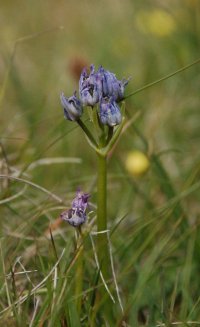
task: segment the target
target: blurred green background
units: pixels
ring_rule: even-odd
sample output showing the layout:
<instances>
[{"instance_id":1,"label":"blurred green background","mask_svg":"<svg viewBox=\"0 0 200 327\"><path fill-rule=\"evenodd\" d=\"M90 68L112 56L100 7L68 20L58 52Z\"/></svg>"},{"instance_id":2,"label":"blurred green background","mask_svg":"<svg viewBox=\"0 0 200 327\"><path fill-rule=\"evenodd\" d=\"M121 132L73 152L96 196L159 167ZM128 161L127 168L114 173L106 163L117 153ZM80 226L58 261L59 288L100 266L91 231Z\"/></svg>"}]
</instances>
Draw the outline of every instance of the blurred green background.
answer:
<instances>
[{"instance_id":1,"label":"blurred green background","mask_svg":"<svg viewBox=\"0 0 200 327\"><path fill-rule=\"evenodd\" d=\"M80 131L76 129L68 136L64 134L74 129L74 125L63 120L63 115L59 100L60 91L64 91L66 96L70 96L74 90L78 88L78 74L82 66L94 63L97 67L101 64L106 68L116 73L118 78L132 76L131 80L126 91L126 95L146 84L162 77L197 59L199 54L199 1L169 1L165 4L158 1L124 1L45 1L41 3L36 1L1 1L0 25L1 29L0 75L2 88L1 107L1 139L11 164L18 164L23 167L38 158L59 156L78 157L83 159L83 166L78 171L76 165L62 165L39 169L33 172L35 179L42 181L43 186L61 188L64 195L72 186L68 185L75 179L95 174L95 157L89 151L86 143ZM198 147L199 139L199 64L174 77L128 99L127 108L130 117L140 110L140 117L137 122L149 144L150 151L161 151L172 148L180 152L179 154L165 155L164 159L172 175L179 180L192 169L199 157ZM136 148L144 150L134 130L127 132L122 142L118 145L117 152L123 162L127 152ZM113 159L111 172L115 171ZM151 174L147 180L151 183Z\"/></svg>"},{"instance_id":2,"label":"blurred green background","mask_svg":"<svg viewBox=\"0 0 200 327\"><path fill-rule=\"evenodd\" d=\"M0 114L1 174L9 173L31 181L58 195L68 204L79 185L85 191L92 191L91 201L95 203L96 195L95 181L96 173L96 158L79 129L76 125L63 119L63 113L60 103L59 96L62 91L69 97L78 87L78 76L82 67L93 63L97 67L101 65L115 73L118 79L132 77L126 90L126 96L141 87L195 61L200 55L200 0L136 1L131 0L71 1L37 1L29 0L1 1L0 10ZM159 208L175 197L183 197L182 207L186 214L189 226L198 226L200 193L197 186L192 192L191 186L199 181L200 169L200 101L199 96L200 74L199 64L127 99L126 104L127 114L129 118L139 113L137 120L126 132L120 140L109 163L109 190L108 209L110 222L114 223L127 212L132 212L123 222L123 227L116 232L114 242L118 265L123 265L128 280L124 282L125 298L129 298L129 284L133 284L129 261L132 251L142 245L152 229L135 238L135 244L124 245L124 234L132 240L135 217L148 217L149 210ZM46 214L41 213L47 206L54 206L49 198L37 189L28 187L24 193L14 201L2 203L1 209L1 237L7 236L5 256L9 256L11 262L25 250L30 241L25 241L26 236L37 237L43 234L48 225L58 217L60 208ZM139 178L130 175L126 170L125 163L127 154L134 149L147 153L150 163L149 171ZM176 265L184 264L185 250L174 255L173 251L168 253L173 262L169 269L167 292L170 292L175 281ZM10 181L0 180L1 188L1 201L16 194L23 188L23 183ZM76 158L81 160L74 163L39 165L30 170L30 165L38 159L57 157ZM175 219L168 223L166 218L161 228L150 243L152 248L156 247L156 242L163 233L170 231ZM140 255L148 256L148 242L146 252L145 247L136 259L136 272L141 263ZM63 225L68 238L73 237L73 230ZM20 230L24 238L19 240L12 235ZM194 281L194 285L187 284L188 290L193 286L195 297L198 281ZM200 269L195 258L194 263L195 269ZM200 242L193 247L199 250ZM58 238L61 247L65 243ZM188 192L187 196L181 195L183 191ZM146 305L144 296L141 302Z\"/></svg>"}]
</instances>

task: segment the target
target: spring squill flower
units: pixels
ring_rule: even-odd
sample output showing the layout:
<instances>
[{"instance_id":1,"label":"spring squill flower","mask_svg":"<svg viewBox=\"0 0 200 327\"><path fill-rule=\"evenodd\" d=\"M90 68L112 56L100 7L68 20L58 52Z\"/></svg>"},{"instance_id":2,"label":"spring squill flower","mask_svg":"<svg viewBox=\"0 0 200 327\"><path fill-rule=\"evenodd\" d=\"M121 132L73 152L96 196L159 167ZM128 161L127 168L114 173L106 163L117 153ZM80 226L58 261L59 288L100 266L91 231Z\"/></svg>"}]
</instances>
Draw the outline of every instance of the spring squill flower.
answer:
<instances>
[{"instance_id":1,"label":"spring squill flower","mask_svg":"<svg viewBox=\"0 0 200 327\"><path fill-rule=\"evenodd\" d=\"M83 70L80 77L79 86L79 92L81 101L84 106L93 106L98 103L102 93L102 88L101 75L97 73L95 73L95 69L94 65L91 65L90 70L90 74L88 74L85 68Z\"/></svg>"},{"instance_id":2,"label":"spring squill flower","mask_svg":"<svg viewBox=\"0 0 200 327\"><path fill-rule=\"evenodd\" d=\"M72 202L72 205L70 209L65 211L60 215L61 219L65 220L66 221L71 225L75 227L77 227L85 223L87 217L86 212L86 210L88 206L88 200L90 196L89 194L81 192L82 191L78 190L76 196Z\"/></svg>"},{"instance_id":3,"label":"spring squill flower","mask_svg":"<svg viewBox=\"0 0 200 327\"><path fill-rule=\"evenodd\" d=\"M121 113L119 108L113 97L109 98L102 98L100 102L100 120L102 124L107 125L111 127L115 126L120 124L122 119Z\"/></svg>"},{"instance_id":4,"label":"spring squill flower","mask_svg":"<svg viewBox=\"0 0 200 327\"><path fill-rule=\"evenodd\" d=\"M68 98L64 96L64 94L63 92L60 96L61 103L63 107L64 111L64 115L67 120L74 121L78 120L82 114L82 110L83 112L81 101L77 98L76 93L75 91L74 94L74 95Z\"/></svg>"},{"instance_id":5,"label":"spring squill flower","mask_svg":"<svg viewBox=\"0 0 200 327\"><path fill-rule=\"evenodd\" d=\"M129 80L123 79L121 81L116 78L115 74L112 73L102 67L100 67L98 71L98 74L102 75L101 76L102 83L103 97L112 97L116 100L114 101L119 101L123 99L124 97L125 86L128 84Z\"/></svg>"},{"instance_id":6,"label":"spring squill flower","mask_svg":"<svg viewBox=\"0 0 200 327\"><path fill-rule=\"evenodd\" d=\"M83 105L86 106L93 106L98 103L99 99L99 95L98 90L96 85L91 85L88 87L84 88L80 94L80 97Z\"/></svg>"}]
</instances>

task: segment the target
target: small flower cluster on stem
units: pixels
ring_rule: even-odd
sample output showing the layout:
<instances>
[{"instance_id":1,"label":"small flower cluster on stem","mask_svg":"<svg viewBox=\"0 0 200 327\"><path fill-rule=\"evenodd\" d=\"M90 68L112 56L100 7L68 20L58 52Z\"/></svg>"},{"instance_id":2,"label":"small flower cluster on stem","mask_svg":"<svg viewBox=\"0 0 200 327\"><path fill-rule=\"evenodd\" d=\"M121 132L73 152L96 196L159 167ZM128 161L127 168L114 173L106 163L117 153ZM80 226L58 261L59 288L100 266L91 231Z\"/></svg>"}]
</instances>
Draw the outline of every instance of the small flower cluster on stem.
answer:
<instances>
[{"instance_id":1,"label":"small flower cluster on stem","mask_svg":"<svg viewBox=\"0 0 200 327\"><path fill-rule=\"evenodd\" d=\"M75 198L73 199L72 204L70 209L65 211L60 215L61 219L65 220L66 221L71 225L75 227L77 227L85 223L87 217L86 214L86 210L88 206L88 200L90 196L89 194L81 192L82 191L78 190Z\"/></svg>"},{"instance_id":2,"label":"small flower cluster on stem","mask_svg":"<svg viewBox=\"0 0 200 327\"><path fill-rule=\"evenodd\" d=\"M70 98L65 97L63 93L61 95L61 103L64 109L65 118L71 121L78 121L81 116L83 112L83 108L87 106L93 107L97 105L99 106L99 111L98 113L100 124L105 125L112 127L121 123L122 117L118 103L124 98L124 93L125 87L128 83L127 79L118 80L115 75L107 70L105 70L101 65L96 72L93 64L90 68L90 73L88 73L86 68L84 68L81 74L79 82L79 100L75 92Z\"/></svg>"}]
</instances>

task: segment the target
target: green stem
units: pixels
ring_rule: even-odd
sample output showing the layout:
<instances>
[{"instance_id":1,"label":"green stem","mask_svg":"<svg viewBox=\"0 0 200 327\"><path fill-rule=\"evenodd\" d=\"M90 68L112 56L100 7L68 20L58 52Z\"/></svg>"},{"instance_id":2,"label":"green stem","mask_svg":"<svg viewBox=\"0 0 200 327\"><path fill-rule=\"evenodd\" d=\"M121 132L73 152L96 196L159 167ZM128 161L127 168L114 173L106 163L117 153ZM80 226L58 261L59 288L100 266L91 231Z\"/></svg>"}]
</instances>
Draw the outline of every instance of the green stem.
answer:
<instances>
[{"instance_id":1,"label":"green stem","mask_svg":"<svg viewBox=\"0 0 200 327\"><path fill-rule=\"evenodd\" d=\"M125 97L124 99L126 99L144 90L161 82L169 78L174 76L175 75L199 63L200 63L200 58L198 58L198 59L190 64L187 65L179 69L174 72L169 74L164 77L159 79L144 86L136 90Z\"/></svg>"},{"instance_id":2,"label":"green stem","mask_svg":"<svg viewBox=\"0 0 200 327\"><path fill-rule=\"evenodd\" d=\"M98 146L98 145L96 141L91 133L87 127L80 118L79 120L78 118L77 122L79 126L80 126L87 136L89 140L91 143L92 147L97 148Z\"/></svg>"},{"instance_id":3,"label":"green stem","mask_svg":"<svg viewBox=\"0 0 200 327\"><path fill-rule=\"evenodd\" d=\"M104 231L107 230L107 157L108 156L97 153L98 161L98 168L97 191L97 226L98 232ZM109 261L109 254L107 240L107 232L98 234L98 235L97 241L98 239L97 248L98 258L102 273L105 279L105 280L109 277L108 273Z\"/></svg>"}]
</instances>

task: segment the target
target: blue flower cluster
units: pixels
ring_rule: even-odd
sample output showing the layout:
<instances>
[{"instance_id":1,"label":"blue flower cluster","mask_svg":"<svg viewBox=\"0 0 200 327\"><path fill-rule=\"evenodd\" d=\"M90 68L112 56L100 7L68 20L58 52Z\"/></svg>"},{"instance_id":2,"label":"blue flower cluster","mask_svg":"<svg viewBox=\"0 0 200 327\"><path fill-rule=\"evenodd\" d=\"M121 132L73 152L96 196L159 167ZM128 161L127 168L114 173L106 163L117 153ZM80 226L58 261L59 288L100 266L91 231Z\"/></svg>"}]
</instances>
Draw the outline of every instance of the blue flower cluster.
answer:
<instances>
[{"instance_id":1,"label":"blue flower cluster","mask_svg":"<svg viewBox=\"0 0 200 327\"><path fill-rule=\"evenodd\" d=\"M70 209L65 211L60 215L61 219L65 220L66 221L71 225L75 227L77 227L79 226L85 222L87 217L86 214L86 210L88 206L88 200L90 196L88 193L84 193L79 190L78 190L75 198L73 199L72 204Z\"/></svg>"},{"instance_id":2,"label":"blue flower cluster","mask_svg":"<svg viewBox=\"0 0 200 327\"><path fill-rule=\"evenodd\" d=\"M99 104L99 115L100 121L103 125L107 125L112 127L120 124L122 119L121 114L119 107L117 103L124 98L124 93L125 87L128 83L128 80L118 80L114 74L104 69L102 66L95 72L95 68L92 64L90 68L90 72L88 75L86 68L84 68L81 74L79 82L79 91L80 101L75 92L73 96L68 98L61 94L61 103L64 109L65 118L71 121L75 121L79 119L82 115L84 106L89 106L93 107L97 104Z\"/></svg>"}]
</instances>

